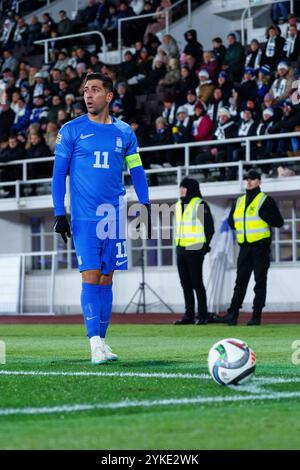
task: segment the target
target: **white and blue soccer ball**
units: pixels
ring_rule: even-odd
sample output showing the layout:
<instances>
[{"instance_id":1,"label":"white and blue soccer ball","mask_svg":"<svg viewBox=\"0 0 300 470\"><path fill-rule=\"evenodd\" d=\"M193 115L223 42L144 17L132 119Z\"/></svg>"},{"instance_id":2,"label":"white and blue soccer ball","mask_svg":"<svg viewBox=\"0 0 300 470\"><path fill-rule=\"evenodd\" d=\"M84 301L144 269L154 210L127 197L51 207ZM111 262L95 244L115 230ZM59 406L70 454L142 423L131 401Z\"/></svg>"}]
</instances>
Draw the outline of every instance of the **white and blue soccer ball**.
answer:
<instances>
[{"instance_id":1,"label":"white and blue soccer ball","mask_svg":"<svg viewBox=\"0 0 300 470\"><path fill-rule=\"evenodd\" d=\"M208 354L208 366L210 374L215 382L222 385L236 385L247 382L254 374L256 365L256 357L254 352L243 340L232 338L228 338L220 341L213 345Z\"/></svg>"}]
</instances>

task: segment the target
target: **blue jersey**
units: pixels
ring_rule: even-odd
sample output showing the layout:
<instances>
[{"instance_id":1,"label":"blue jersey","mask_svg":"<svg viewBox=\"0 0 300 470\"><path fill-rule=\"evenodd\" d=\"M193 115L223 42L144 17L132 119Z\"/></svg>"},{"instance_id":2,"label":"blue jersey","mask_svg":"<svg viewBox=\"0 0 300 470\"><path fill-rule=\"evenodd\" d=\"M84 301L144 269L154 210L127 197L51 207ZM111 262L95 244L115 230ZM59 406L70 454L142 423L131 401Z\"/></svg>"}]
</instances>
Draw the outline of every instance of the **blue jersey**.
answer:
<instances>
[{"instance_id":1,"label":"blue jersey","mask_svg":"<svg viewBox=\"0 0 300 470\"><path fill-rule=\"evenodd\" d=\"M71 215L73 220L98 220L96 213L98 206L102 204L110 204L118 207L120 196L125 196L125 188L122 181L122 174L126 163L133 177L132 170L138 169L143 171L142 164L140 159L137 140L133 131L129 125L113 117L111 124L99 124L90 120L86 114L65 124L59 132L55 147L55 161L53 179L53 196L55 215L64 215L64 204L65 186L61 187L69 168L70 175ZM144 175L142 184L143 188L142 195L139 199L142 203L149 203L147 182ZM135 186L136 191L139 197L139 192Z\"/></svg>"}]
</instances>

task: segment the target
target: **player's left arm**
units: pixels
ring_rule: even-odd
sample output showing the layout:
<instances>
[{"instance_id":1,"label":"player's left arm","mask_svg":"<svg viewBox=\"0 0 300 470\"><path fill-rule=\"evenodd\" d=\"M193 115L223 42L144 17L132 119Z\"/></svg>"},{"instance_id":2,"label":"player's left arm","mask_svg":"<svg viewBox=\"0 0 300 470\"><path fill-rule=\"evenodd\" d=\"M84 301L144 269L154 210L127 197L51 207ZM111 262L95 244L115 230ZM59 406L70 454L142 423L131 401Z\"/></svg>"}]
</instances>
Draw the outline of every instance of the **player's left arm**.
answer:
<instances>
[{"instance_id":1,"label":"player's left arm","mask_svg":"<svg viewBox=\"0 0 300 470\"><path fill-rule=\"evenodd\" d=\"M148 185L145 173L139 153L138 143L135 135L133 131L131 131L126 151L125 160L132 179L133 185L138 198L139 202L144 205L150 205L149 196L149 192Z\"/></svg>"},{"instance_id":2,"label":"player's left arm","mask_svg":"<svg viewBox=\"0 0 300 470\"><path fill-rule=\"evenodd\" d=\"M151 212L149 196L149 190L145 172L142 163L139 153L138 145L136 137L133 131L130 134L129 142L126 151L125 160L132 179L133 185L139 201L146 209L147 213L147 228L148 238L151 239Z\"/></svg>"}]
</instances>

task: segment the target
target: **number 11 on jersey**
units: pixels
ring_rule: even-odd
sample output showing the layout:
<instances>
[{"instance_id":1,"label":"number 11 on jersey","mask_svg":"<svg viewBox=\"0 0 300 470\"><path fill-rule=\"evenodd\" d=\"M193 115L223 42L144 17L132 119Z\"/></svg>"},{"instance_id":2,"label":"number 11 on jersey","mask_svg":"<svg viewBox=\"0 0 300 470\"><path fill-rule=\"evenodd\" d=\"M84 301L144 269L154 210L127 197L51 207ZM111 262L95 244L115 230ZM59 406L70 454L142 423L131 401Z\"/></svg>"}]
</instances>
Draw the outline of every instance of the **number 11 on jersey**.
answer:
<instances>
[{"instance_id":1,"label":"number 11 on jersey","mask_svg":"<svg viewBox=\"0 0 300 470\"><path fill-rule=\"evenodd\" d=\"M96 160L94 164L93 165L94 168L100 168L109 169L108 158L108 152L105 152L95 151L94 154L96 158ZM102 159L102 164L101 162Z\"/></svg>"}]
</instances>

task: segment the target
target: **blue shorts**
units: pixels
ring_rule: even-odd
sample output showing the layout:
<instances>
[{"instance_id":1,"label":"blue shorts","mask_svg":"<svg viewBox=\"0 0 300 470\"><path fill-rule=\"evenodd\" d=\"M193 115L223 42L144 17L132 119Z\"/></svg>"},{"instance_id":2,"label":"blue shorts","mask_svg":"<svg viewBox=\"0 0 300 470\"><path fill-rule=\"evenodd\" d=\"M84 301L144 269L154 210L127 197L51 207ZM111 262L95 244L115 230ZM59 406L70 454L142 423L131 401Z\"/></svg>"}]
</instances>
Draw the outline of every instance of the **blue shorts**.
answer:
<instances>
[{"instance_id":1,"label":"blue shorts","mask_svg":"<svg viewBox=\"0 0 300 470\"><path fill-rule=\"evenodd\" d=\"M97 221L74 220L76 221L72 221L72 234L80 272L88 270L100 270L104 274L108 274L112 271L117 270L124 270L128 269L128 262L126 246L126 241L124 238L120 239L116 238L108 238L100 239L97 235Z\"/></svg>"}]
</instances>

